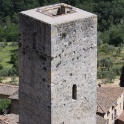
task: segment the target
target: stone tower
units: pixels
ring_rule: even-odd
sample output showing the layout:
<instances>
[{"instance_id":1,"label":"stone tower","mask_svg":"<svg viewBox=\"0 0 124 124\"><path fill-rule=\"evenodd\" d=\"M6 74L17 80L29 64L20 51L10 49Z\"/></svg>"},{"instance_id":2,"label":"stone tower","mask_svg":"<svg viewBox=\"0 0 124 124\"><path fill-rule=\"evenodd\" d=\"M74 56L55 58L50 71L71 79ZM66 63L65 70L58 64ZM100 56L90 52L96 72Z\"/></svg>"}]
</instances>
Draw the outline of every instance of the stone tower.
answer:
<instances>
[{"instance_id":1,"label":"stone tower","mask_svg":"<svg viewBox=\"0 0 124 124\"><path fill-rule=\"evenodd\" d=\"M96 124L95 114L96 112L96 86L97 52L97 19L96 15L90 13L71 6L66 4L61 3L61 4L52 5L43 7L21 12L20 15L20 30L19 53L19 62L20 90L19 94L20 104L20 124Z\"/></svg>"}]
</instances>

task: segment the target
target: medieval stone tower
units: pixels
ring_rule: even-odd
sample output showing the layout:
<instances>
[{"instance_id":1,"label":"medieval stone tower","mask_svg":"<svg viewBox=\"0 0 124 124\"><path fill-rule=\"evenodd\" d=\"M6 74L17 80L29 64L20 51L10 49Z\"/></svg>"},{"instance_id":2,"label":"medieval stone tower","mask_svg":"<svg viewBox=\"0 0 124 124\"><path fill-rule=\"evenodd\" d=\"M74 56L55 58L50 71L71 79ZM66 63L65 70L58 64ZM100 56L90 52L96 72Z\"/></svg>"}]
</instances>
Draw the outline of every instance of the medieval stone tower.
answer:
<instances>
[{"instance_id":1,"label":"medieval stone tower","mask_svg":"<svg viewBox=\"0 0 124 124\"><path fill-rule=\"evenodd\" d=\"M97 58L97 19L96 15L90 13L68 5L62 3L60 4L52 5L43 7L21 12L20 15L20 30L19 53L19 64L20 68L19 72L20 78L20 90L19 94L20 104L20 124L96 124L95 114L96 112L96 80Z\"/></svg>"}]
</instances>

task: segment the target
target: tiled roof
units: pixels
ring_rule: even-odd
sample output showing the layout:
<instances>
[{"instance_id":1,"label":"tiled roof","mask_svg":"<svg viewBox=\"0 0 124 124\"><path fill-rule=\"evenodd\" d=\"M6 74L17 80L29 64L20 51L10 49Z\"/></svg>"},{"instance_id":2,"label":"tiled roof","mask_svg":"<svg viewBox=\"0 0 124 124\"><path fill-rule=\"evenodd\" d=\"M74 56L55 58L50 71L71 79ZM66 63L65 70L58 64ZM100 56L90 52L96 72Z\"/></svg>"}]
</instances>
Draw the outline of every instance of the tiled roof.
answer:
<instances>
[{"instance_id":1,"label":"tiled roof","mask_svg":"<svg viewBox=\"0 0 124 124\"><path fill-rule=\"evenodd\" d=\"M98 115L96 115L96 124L106 124L108 120L106 120L102 117Z\"/></svg>"},{"instance_id":2,"label":"tiled roof","mask_svg":"<svg viewBox=\"0 0 124 124\"><path fill-rule=\"evenodd\" d=\"M124 123L124 110L118 118L118 120Z\"/></svg>"},{"instance_id":3,"label":"tiled roof","mask_svg":"<svg viewBox=\"0 0 124 124\"><path fill-rule=\"evenodd\" d=\"M19 124L19 115L11 114L6 114L8 115L3 116L5 115L0 115L0 124Z\"/></svg>"},{"instance_id":4,"label":"tiled roof","mask_svg":"<svg viewBox=\"0 0 124 124\"><path fill-rule=\"evenodd\" d=\"M18 100L18 93L19 95L18 90L10 96L9 99L13 99Z\"/></svg>"},{"instance_id":5,"label":"tiled roof","mask_svg":"<svg viewBox=\"0 0 124 124\"><path fill-rule=\"evenodd\" d=\"M0 119L0 124L7 124L1 120Z\"/></svg>"},{"instance_id":6,"label":"tiled roof","mask_svg":"<svg viewBox=\"0 0 124 124\"><path fill-rule=\"evenodd\" d=\"M11 95L18 90L18 86L10 85L4 84L0 84L0 94L2 95L6 95L10 96Z\"/></svg>"},{"instance_id":7,"label":"tiled roof","mask_svg":"<svg viewBox=\"0 0 124 124\"><path fill-rule=\"evenodd\" d=\"M99 108L98 112L105 113L111 108L109 107L113 107L112 106L121 95L124 91L124 88L122 87L101 87L97 88L97 105L98 105L100 109Z\"/></svg>"}]
</instances>

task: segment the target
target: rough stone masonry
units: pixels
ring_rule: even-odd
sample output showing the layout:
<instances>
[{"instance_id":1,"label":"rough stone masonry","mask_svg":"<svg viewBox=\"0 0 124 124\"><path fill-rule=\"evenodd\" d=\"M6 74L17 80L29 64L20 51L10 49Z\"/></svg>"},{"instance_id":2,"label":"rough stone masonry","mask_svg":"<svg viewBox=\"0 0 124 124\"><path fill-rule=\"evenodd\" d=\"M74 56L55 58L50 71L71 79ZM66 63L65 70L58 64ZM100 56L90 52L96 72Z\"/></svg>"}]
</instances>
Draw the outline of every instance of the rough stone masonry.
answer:
<instances>
[{"instance_id":1,"label":"rough stone masonry","mask_svg":"<svg viewBox=\"0 0 124 124\"><path fill-rule=\"evenodd\" d=\"M63 3L59 3L61 4L57 4L34 9L21 12L20 15L20 29L19 52L19 65L20 87L19 95L20 103L20 124L96 124L96 83L97 61L97 16L88 12L79 9Z\"/></svg>"}]
</instances>

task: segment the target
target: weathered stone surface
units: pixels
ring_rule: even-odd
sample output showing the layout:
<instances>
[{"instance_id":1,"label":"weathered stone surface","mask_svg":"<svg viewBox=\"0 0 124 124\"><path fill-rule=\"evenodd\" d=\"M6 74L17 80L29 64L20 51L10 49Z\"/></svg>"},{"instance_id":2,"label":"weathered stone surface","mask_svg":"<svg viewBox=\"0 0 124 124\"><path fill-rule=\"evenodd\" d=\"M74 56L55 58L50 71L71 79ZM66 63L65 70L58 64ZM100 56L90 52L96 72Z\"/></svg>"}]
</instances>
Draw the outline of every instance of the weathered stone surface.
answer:
<instances>
[{"instance_id":1,"label":"weathered stone surface","mask_svg":"<svg viewBox=\"0 0 124 124\"><path fill-rule=\"evenodd\" d=\"M96 85L97 53L97 41L96 43L97 35L97 17L93 14L87 12L76 8L74 8L76 12L71 14L64 15L60 15L54 18L44 14L37 12L36 9L25 11L20 14L20 29L19 58L20 72L19 70L20 78L20 92L19 96L20 102L20 124L84 124L96 124L96 116L95 118L96 110ZM76 97L75 101L72 97L73 84L77 87L76 93Z\"/></svg>"}]
</instances>

